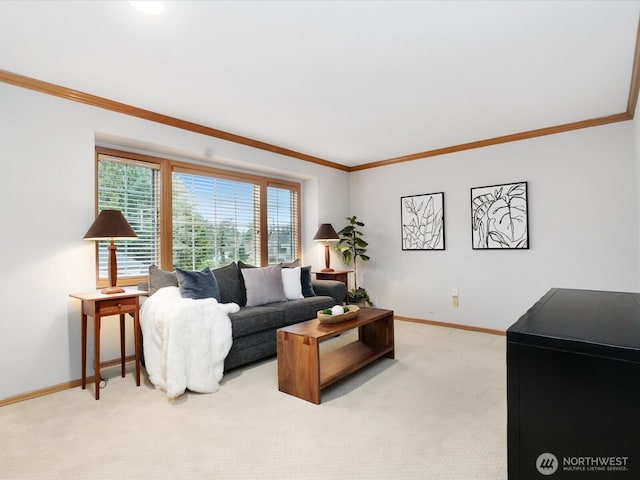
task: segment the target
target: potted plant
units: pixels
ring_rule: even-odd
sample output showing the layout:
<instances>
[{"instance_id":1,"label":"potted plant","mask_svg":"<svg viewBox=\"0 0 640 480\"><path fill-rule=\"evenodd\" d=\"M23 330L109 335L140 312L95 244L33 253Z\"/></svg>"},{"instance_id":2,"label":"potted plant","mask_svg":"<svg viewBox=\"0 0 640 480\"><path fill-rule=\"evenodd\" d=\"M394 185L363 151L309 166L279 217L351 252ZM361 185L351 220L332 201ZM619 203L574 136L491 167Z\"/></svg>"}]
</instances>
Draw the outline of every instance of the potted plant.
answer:
<instances>
[{"instance_id":1,"label":"potted plant","mask_svg":"<svg viewBox=\"0 0 640 480\"><path fill-rule=\"evenodd\" d=\"M339 240L336 245L336 250L341 257L344 264L349 265L353 261L354 279L354 288L348 292L348 299L350 303L373 306L368 293L363 287L358 287L357 266L358 257L362 261L369 261L370 257L366 255L366 251L368 244L363 238L363 232L359 229L365 226L364 222L357 221L356 215L346 218L350 223L338 232Z\"/></svg>"}]
</instances>

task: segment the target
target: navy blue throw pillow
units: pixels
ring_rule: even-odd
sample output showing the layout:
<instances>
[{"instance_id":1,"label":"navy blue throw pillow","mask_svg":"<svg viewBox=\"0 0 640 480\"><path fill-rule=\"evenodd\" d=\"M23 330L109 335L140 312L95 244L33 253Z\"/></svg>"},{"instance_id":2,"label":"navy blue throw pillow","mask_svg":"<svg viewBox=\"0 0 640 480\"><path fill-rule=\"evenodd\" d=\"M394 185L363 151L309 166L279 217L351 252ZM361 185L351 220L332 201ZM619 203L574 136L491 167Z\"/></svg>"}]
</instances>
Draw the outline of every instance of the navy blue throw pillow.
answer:
<instances>
[{"instance_id":1,"label":"navy blue throw pillow","mask_svg":"<svg viewBox=\"0 0 640 480\"><path fill-rule=\"evenodd\" d=\"M316 296L315 292L312 285L311 278L311 266L306 266L301 268L301 282L303 298Z\"/></svg>"},{"instance_id":2,"label":"navy blue throw pillow","mask_svg":"<svg viewBox=\"0 0 640 480\"><path fill-rule=\"evenodd\" d=\"M214 298L220 303L220 294L218 285L216 279L208 267L200 272L196 271L188 271L176 268L176 273L178 281L178 286L182 297L194 299Z\"/></svg>"}]
</instances>

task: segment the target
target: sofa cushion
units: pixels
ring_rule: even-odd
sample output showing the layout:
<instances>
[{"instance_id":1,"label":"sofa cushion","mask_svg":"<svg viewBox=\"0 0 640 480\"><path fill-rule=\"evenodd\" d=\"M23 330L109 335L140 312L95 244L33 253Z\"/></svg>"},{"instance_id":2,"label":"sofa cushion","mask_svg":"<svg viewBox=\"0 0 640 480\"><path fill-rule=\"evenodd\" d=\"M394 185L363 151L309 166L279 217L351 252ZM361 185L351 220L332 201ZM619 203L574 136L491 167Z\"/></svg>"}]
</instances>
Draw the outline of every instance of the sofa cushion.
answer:
<instances>
[{"instance_id":1,"label":"sofa cushion","mask_svg":"<svg viewBox=\"0 0 640 480\"><path fill-rule=\"evenodd\" d=\"M243 292L238 265L234 261L232 263L226 266L215 269L212 272L217 281L220 293L220 303L235 303L239 305L243 305Z\"/></svg>"},{"instance_id":2,"label":"sofa cushion","mask_svg":"<svg viewBox=\"0 0 640 480\"><path fill-rule=\"evenodd\" d=\"M283 305L282 311L284 315L284 321L285 325L290 325L311 319L317 318L317 312L326 308L329 308L335 305L334 298L327 296L316 296L312 297L288 301L286 305L280 304Z\"/></svg>"},{"instance_id":3,"label":"sofa cushion","mask_svg":"<svg viewBox=\"0 0 640 480\"><path fill-rule=\"evenodd\" d=\"M288 300L284 292L281 273L282 268L280 264L264 267L241 269L244 280L246 295L246 306L257 306Z\"/></svg>"},{"instance_id":4,"label":"sofa cushion","mask_svg":"<svg viewBox=\"0 0 640 480\"><path fill-rule=\"evenodd\" d=\"M284 326L284 314L282 310L273 306L259 306L255 307L242 307L239 312L230 313L229 316L232 326L232 338L234 339L266 330L274 330Z\"/></svg>"},{"instance_id":5,"label":"sofa cushion","mask_svg":"<svg viewBox=\"0 0 640 480\"><path fill-rule=\"evenodd\" d=\"M301 267L294 267L292 268L282 268L281 271L283 287L285 295L288 300L292 300L304 298L302 293L301 278Z\"/></svg>"},{"instance_id":6,"label":"sofa cushion","mask_svg":"<svg viewBox=\"0 0 640 480\"><path fill-rule=\"evenodd\" d=\"M271 329L234 339L231 349L225 360L224 364L225 372L233 368L268 357L275 355L277 352L277 338L275 329Z\"/></svg>"},{"instance_id":7,"label":"sofa cushion","mask_svg":"<svg viewBox=\"0 0 640 480\"><path fill-rule=\"evenodd\" d=\"M153 295L156 291L162 288L170 286L178 286L178 282L177 277L175 272L171 272L162 270L155 265L149 266L149 273L148 292L149 296Z\"/></svg>"},{"instance_id":8,"label":"sofa cushion","mask_svg":"<svg viewBox=\"0 0 640 480\"><path fill-rule=\"evenodd\" d=\"M208 267L200 271L188 271L177 268L176 272L180 294L184 298L198 299L215 298L219 303L220 299L220 294L217 282L210 269Z\"/></svg>"}]
</instances>

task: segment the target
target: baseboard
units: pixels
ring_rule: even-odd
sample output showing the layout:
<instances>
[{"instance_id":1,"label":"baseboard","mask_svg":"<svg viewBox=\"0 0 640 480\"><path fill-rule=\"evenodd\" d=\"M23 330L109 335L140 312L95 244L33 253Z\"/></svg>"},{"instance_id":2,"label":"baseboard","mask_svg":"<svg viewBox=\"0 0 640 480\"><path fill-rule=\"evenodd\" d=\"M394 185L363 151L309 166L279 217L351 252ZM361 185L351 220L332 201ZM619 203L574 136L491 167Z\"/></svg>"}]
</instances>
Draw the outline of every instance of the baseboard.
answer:
<instances>
[{"instance_id":1,"label":"baseboard","mask_svg":"<svg viewBox=\"0 0 640 480\"><path fill-rule=\"evenodd\" d=\"M82 382L82 379L77 379L40 389L10 397L4 399L0 399L0 407L16 403L62 391L81 386ZM101 368L108 368L114 366L120 366L121 360L118 358L100 363ZM93 375L87 376L86 383L88 385L94 383L94 377ZM135 361L135 356L133 355L125 357L125 362Z\"/></svg>"},{"instance_id":2,"label":"baseboard","mask_svg":"<svg viewBox=\"0 0 640 480\"><path fill-rule=\"evenodd\" d=\"M477 332L485 333L490 334L502 336L506 336L506 331L495 329L451 323L432 320L424 319L420 319L395 315L394 318L397 320L431 325Z\"/></svg>"}]
</instances>

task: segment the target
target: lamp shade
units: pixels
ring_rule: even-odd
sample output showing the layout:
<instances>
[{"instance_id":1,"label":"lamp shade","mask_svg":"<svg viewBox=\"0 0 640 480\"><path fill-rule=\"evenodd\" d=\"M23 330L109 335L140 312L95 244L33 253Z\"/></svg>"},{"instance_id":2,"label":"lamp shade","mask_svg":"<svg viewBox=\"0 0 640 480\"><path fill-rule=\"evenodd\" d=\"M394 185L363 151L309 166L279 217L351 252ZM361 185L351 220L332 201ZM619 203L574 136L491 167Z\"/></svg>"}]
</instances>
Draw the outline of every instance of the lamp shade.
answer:
<instances>
[{"instance_id":1,"label":"lamp shade","mask_svg":"<svg viewBox=\"0 0 640 480\"><path fill-rule=\"evenodd\" d=\"M101 211L85 235L83 239L91 240L116 239L137 238L136 234L123 215L119 210L114 210L106 209Z\"/></svg>"},{"instance_id":2,"label":"lamp shade","mask_svg":"<svg viewBox=\"0 0 640 480\"><path fill-rule=\"evenodd\" d=\"M320 225L318 230L316 234L313 239L317 241L328 241L339 240L339 237L334 229L331 224L325 223Z\"/></svg>"}]
</instances>

